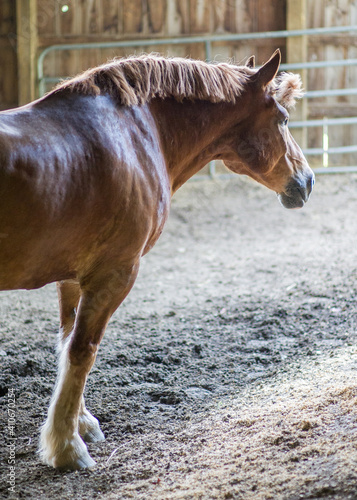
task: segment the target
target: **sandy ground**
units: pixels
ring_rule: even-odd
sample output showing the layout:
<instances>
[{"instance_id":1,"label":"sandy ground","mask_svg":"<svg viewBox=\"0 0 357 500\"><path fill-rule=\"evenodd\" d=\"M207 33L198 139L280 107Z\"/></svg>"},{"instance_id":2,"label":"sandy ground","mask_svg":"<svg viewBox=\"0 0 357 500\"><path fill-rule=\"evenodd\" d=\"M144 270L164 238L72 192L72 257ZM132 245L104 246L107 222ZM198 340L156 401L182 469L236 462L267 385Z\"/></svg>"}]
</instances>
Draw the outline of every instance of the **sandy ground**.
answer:
<instances>
[{"instance_id":1,"label":"sandy ground","mask_svg":"<svg viewBox=\"0 0 357 500\"><path fill-rule=\"evenodd\" d=\"M2 292L0 296L0 348L1 462L0 497L35 499L257 499L357 499L357 217L357 175L319 176L311 201L302 211L288 211L281 207L273 193L245 178L188 183L174 198L170 219L159 243L143 261L135 288L110 323L86 389L87 406L100 421L107 441L88 446L97 466L90 470L63 473L40 464L36 451L40 424L44 421L56 374L55 344L58 326L58 310L54 284L37 291ZM16 446L15 469L15 493L9 493L10 463L13 442ZM13 396L16 400L14 437L10 435L8 411Z\"/></svg>"}]
</instances>

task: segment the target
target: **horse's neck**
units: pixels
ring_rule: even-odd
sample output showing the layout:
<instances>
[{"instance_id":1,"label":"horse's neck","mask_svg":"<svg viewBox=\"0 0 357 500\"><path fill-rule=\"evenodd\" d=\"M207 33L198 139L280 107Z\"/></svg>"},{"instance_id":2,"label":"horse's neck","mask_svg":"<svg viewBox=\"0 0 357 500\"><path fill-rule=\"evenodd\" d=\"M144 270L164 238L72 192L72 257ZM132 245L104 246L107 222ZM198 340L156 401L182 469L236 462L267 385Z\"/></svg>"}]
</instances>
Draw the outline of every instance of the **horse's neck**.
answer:
<instances>
[{"instance_id":1,"label":"horse's neck","mask_svg":"<svg viewBox=\"0 0 357 500\"><path fill-rule=\"evenodd\" d=\"M238 120L237 113L237 104L215 104L203 101L179 103L172 99L152 101L151 108L157 123L173 192L176 190L210 161L217 157L220 140L231 124Z\"/></svg>"}]
</instances>

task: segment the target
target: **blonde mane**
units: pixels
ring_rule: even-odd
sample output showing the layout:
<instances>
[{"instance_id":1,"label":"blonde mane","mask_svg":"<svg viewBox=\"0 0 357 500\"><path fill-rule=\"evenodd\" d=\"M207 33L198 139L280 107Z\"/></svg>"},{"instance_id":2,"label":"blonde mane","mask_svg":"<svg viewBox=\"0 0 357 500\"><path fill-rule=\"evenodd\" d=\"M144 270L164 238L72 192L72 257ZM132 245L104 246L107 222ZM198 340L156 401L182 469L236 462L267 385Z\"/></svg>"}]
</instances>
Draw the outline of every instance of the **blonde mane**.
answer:
<instances>
[{"instance_id":1,"label":"blonde mane","mask_svg":"<svg viewBox=\"0 0 357 500\"><path fill-rule=\"evenodd\" d=\"M146 103L155 97L165 98L172 97L179 101L184 99L197 100L207 100L211 102L235 102L236 98L242 93L245 84L252 71L245 67L231 65L226 63L210 64L202 61L180 58L166 58L154 55L144 55L144 56L116 59L108 63L89 70L73 78L60 83L53 91L57 92L66 89L88 95L97 95L108 93L117 98L120 104L130 106Z\"/></svg>"},{"instance_id":2,"label":"blonde mane","mask_svg":"<svg viewBox=\"0 0 357 500\"><path fill-rule=\"evenodd\" d=\"M108 94L116 98L121 105L130 106L143 104L156 97L163 98L172 97L180 102L185 99L194 100L206 100L210 102L234 102L242 93L248 80L257 71L246 66L238 66L226 63L208 63L198 60L179 58L167 58L155 55L143 55L143 56L118 59L86 71L73 78L62 82L50 93L56 93L66 90L94 96ZM301 83L298 76L285 73L277 78L271 88L271 93L275 93L277 100L287 107L293 107L296 97L301 97Z\"/></svg>"}]
</instances>

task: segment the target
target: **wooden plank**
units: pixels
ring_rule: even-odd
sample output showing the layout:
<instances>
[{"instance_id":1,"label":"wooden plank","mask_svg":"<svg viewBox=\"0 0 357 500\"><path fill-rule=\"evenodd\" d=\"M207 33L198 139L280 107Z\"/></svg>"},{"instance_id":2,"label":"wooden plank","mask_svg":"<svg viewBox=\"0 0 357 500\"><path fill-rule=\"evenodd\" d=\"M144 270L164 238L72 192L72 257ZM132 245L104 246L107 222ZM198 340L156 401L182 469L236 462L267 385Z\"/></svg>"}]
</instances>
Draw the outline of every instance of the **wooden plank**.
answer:
<instances>
[{"instance_id":1,"label":"wooden plank","mask_svg":"<svg viewBox=\"0 0 357 500\"><path fill-rule=\"evenodd\" d=\"M99 7L96 0L88 0L82 3L82 27L83 33L90 35L96 33L100 33L99 25L100 23Z\"/></svg>"},{"instance_id":2,"label":"wooden plank","mask_svg":"<svg viewBox=\"0 0 357 500\"><path fill-rule=\"evenodd\" d=\"M224 31L232 33L236 32L240 33L246 31L242 24L241 25L239 16L237 16L237 12L243 12L247 13L248 11L247 0L244 0L239 9L237 5L237 1L232 2L228 0L225 2L224 23Z\"/></svg>"},{"instance_id":3,"label":"wooden plank","mask_svg":"<svg viewBox=\"0 0 357 500\"><path fill-rule=\"evenodd\" d=\"M205 48L203 44L189 44L183 47L183 48L186 52L182 54L184 56L183 57L187 56L194 59L199 59L204 60L206 59Z\"/></svg>"},{"instance_id":4,"label":"wooden plank","mask_svg":"<svg viewBox=\"0 0 357 500\"><path fill-rule=\"evenodd\" d=\"M353 104L339 103L332 104L323 102L318 104L310 104L309 109L309 118L323 118L324 116L333 117L350 117L357 116L357 104Z\"/></svg>"},{"instance_id":5,"label":"wooden plank","mask_svg":"<svg viewBox=\"0 0 357 500\"><path fill-rule=\"evenodd\" d=\"M107 62L115 58L121 58L125 56L130 54L130 52L126 51L123 49L107 48L109 49L102 49L100 52L100 64L106 63Z\"/></svg>"},{"instance_id":6,"label":"wooden plank","mask_svg":"<svg viewBox=\"0 0 357 500\"><path fill-rule=\"evenodd\" d=\"M7 36L10 33L16 31L16 19L15 4L10 0L0 0L0 36L3 35Z\"/></svg>"},{"instance_id":7,"label":"wooden plank","mask_svg":"<svg viewBox=\"0 0 357 500\"><path fill-rule=\"evenodd\" d=\"M233 32L242 33L257 31L256 21L257 19L257 0L245 0L241 2L235 2L235 4L228 4L226 14L226 29Z\"/></svg>"},{"instance_id":8,"label":"wooden plank","mask_svg":"<svg viewBox=\"0 0 357 500\"><path fill-rule=\"evenodd\" d=\"M67 0L61 7L58 12L59 19L60 31L61 35L70 35L75 33L75 12L78 7L76 4L75 0Z\"/></svg>"},{"instance_id":9,"label":"wooden plank","mask_svg":"<svg viewBox=\"0 0 357 500\"><path fill-rule=\"evenodd\" d=\"M19 104L25 104L36 98L36 66L37 44L37 0L16 0L17 36L18 81L19 89Z\"/></svg>"},{"instance_id":10,"label":"wooden plank","mask_svg":"<svg viewBox=\"0 0 357 500\"><path fill-rule=\"evenodd\" d=\"M18 103L17 68L16 59L16 52L13 47L8 38L4 36L0 36L0 68L6 68L6 71L0 71L0 110L16 107Z\"/></svg>"},{"instance_id":11,"label":"wooden plank","mask_svg":"<svg viewBox=\"0 0 357 500\"><path fill-rule=\"evenodd\" d=\"M234 53L233 46L232 44L226 45L228 44L221 42L223 43L218 43L213 45L212 50L213 55L214 53L214 60L218 62L226 62L226 61L231 59L234 57Z\"/></svg>"},{"instance_id":12,"label":"wooden plank","mask_svg":"<svg viewBox=\"0 0 357 500\"><path fill-rule=\"evenodd\" d=\"M226 6L225 4L225 0L213 0L213 32L217 34L218 33L223 33L224 31L224 26L225 10Z\"/></svg>"},{"instance_id":13,"label":"wooden plank","mask_svg":"<svg viewBox=\"0 0 357 500\"><path fill-rule=\"evenodd\" d=\"M287 29L289 30L306 29L307 0L287 0ZM292 37L287 39L287 62L289 63L302 62L307 61L308 50L307 39L306 35L299 37ZM307 99L303 99L299 104L291 117L296 120L306 120L308 115L308 103ZM303 148L305 148L307 144L307 128L295 132L295 138ZM300 73L304 87L306 88L307 84L307 70L301 70Z\"/></svg>"},{"instance_id":14,"label":"wooden plank","mask_svg":"<svg viewBox=\"0 0 357 500\"><path fill-rule=\"evenodd\" d=\"M256 16L257 24L255 28L258 32L274 30L277 31L286 29L287 18L286 17L286 0L256 0L257 4L256 6L258 15ZM286 43L285 39L273 39L271 40L266 40L266 42L257 52L257 57L259 61L264 61L268 60L274 51L278 48L280 48L282 55L282 60L284 63L286 56Z\"/></svg>"},{"instance_id":15,"label":"wooden plank","mask_svg":"<svg viewBox=\"0 0 357 500\"><path fill-rule=\"evenodd\" d=\"M227 57L232 57L234 62L239 65L245 64L246 60L252 55L257 56L257 47L253 41L249 43L241 44L232 44L231 51L232 49L232 53L230 56L227 52ZM261 63L261 61L256 60L256 64Z\"/></svg>"},{"instance_id":16,"label":"wooden plank","mask_svg":"<svg viewBox=\"0 0 357 500\"><path fill-rule=\"evenodd\" d=\"M350 0L340 0L332 2L327 2L325 5L325 21L324 26L343 26L349 24L349 8Z\"/></svg>"},{"instance_id":17,"label":"wooden plank","mask_svg":"<svg viewBox=\"0 0 357 500\"><path fill-rule=\"evenodd\" d=\"M164 0L147 0L149 31L152 33L163 33L165 28L164 23L165 25L166 12L167 2Z\"/></svg>"},{"instance_id":18,"label":"wooden plank","mask_svg":"<svg viewBox=\"0 0 357 500\"><path fill-rule=\"evenodd\" d=\"M7 36L11 31L16 31L16 4L11 0L0 0L0 36Z\"/></svg>"},{"instance_id":19,"label":"wooden plank","mask_svg":"<svg viewBox=\"0 0 357 500\"><path fill-rule=\"evenodd\" d=\"M320 27L324 26L325 0L307 0L307 8L306 27L309 28Z\"/></svg>"},{"instance_id":20,"label":"wooden plank","mask_svg":"<svg viewBox=\"0 0 357 500\"><path fill-rule=\"evenodd\" d=\"M204 0L190 0L190 31L192 34L203 33L210 33L210 9L211 3Z\"/></svg>"},{"instance_id":21,"label":"wooden plank","mask_svg":"<svg viewBox=\"0 0 357 500\"><path fill-rule=\"evenodd\" d=\"M306 0L287 0L287 29L290 30L304 29L306 26ZM292 37L288 39L287 46L287 59L289 63L307 61L307 39L305 35L301 37Z\"/></svg>"},{"instance_id":22,"label":"wooden plank","mask_svg":"<svg viewBox=\"0 0 357 500\"><path fill-rule=\"evenodd\" d=\"M38 35L41 36L48 34L53 34L55 31L55 17L57 12L56 5L56 0L38 0L37 5L37 27Z\"/></svg>"},{"instance_id":23,"label":"wooden plank","mask_svg":"<svg viewBox=\"0 0 357 500\"><path fill-rule=\"evenodd\" d=\"M103 8L102 4L103 0L96 0L96 9L95 13L97 18L96 29L96 33L101 34L103 33L103 14L104 16Z\"/></svg>"},{"instance_id":24,"label":"wooden plank","mask_svg":"<svg viewBox=\"0 0 357 500\"><path fill-rule=\"evenodd\" d=\"M103 34L113 35L114 34L118 34L119 30L119 24L118 26L119 18L119 2L114 2L111 0L102 0L103 20Z\"/></svg>"},{"instance_id":25,"label":"wooden plank","mask_svg":"<svg viewBox=\"0 0 357 500\"><path fill-rule=\"evenodd\" d=\"M123 0L123 26L125 34L137 34L143 32L143 15L142 4L141 0Z\"/></svg>"},{"instance_id":26,"label":"wooden plank","mask_svg":"<svg viewBox=\"0 0 357 500\"><path fill-rule=\"evenodd\" d=\"M357 47L357 39L356 35L341 34L339 35L329 35L316 37L312 37L309 41L309 49L312 49L317 46L326 45L332 45L337 47L342 45L348 47L354 46L352 47Z\"/></svg>"},{"instance_id":27,"label":"wooden plank","mask_svg":"<svg viewBox=\"0 0 357 500\"><path fill-rule=\"evenodd\" d=\"M188 0L180 0L179 2L175 0L167 0L166 29L165 36L174 36L182 34L189 34L189 7Z\"/></svg>"}]
</instances>

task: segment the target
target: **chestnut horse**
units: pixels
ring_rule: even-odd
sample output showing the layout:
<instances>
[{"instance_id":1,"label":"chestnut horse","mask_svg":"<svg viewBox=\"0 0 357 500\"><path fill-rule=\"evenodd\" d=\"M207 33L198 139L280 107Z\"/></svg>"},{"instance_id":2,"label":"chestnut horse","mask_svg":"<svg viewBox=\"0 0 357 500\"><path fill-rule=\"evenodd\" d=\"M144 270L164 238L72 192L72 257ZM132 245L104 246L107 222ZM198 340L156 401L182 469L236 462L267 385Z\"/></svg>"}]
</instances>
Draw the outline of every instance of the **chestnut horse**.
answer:
<instances>
[{"instance_id":1,"label":"chestnut horse","mask_svg":"<svg viewBox=\"0 0 357 500\"><path fill-rule=\"evenodd\" d=\"M315 177L287 128L288 109L301 94L299 77L289 74L277 75L281 53L277 51L259 70L254 69L251 60L249 65L209 64L200 61L152 56L115 60L62 83L45 97L20 108L0 113L0 290L33 289L57 281L60 315L59 368L56 386L41 433L40 453L43 462L57 468L76 469L95 465L84 443L105 439L97 420L85 407L83 391L109 319L130 291L136 278L141 257L151 249L159 237L169 213L171 195L210 160L221 159L232 172L247 175L276 192L283 206L290 208L302 207L309 197Z\"/></svg>"}]
</instances>

